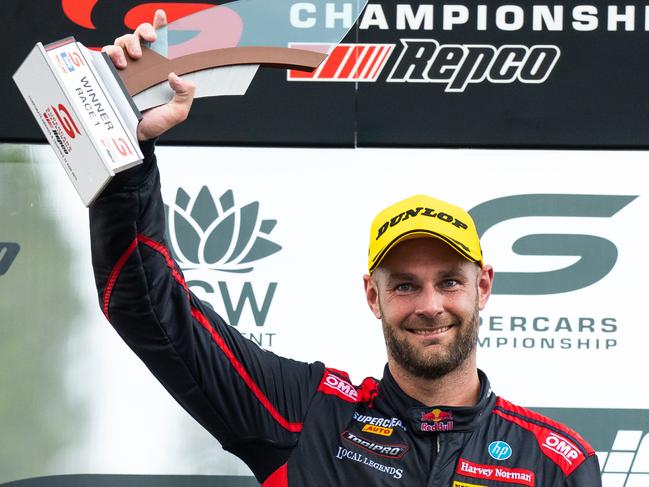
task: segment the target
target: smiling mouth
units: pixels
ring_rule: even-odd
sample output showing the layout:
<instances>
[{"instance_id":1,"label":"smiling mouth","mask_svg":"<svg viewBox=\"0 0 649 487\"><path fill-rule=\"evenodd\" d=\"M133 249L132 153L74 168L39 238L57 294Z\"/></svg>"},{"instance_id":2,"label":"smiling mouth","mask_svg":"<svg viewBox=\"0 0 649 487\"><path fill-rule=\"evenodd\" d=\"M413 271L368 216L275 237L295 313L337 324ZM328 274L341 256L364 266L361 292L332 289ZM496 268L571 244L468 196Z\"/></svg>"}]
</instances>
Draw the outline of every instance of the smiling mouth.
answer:
<instances>
[{"instance_id":1,"label":"smiling mouth","mask_svg":"<svg viewBox=\"0 0 649 487\"><path fill-rule=\"evenodd\" d=\"M442 334L451 329L455 325L450 325L446 326L432 329L408 329L409 332L419 336L432 337Z\"/></svg>"}]
</instances>

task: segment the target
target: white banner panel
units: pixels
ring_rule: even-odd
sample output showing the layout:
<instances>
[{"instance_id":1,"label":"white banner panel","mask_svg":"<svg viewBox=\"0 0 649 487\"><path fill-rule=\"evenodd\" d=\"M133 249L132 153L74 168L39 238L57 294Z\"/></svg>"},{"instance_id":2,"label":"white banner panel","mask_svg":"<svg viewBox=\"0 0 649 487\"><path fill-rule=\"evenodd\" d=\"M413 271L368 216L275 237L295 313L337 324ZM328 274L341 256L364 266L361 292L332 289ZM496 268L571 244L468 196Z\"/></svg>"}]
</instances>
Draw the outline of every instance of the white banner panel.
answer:
<instances>
[{"instance_id":1,"label":"white banner panel","mask_svg":"<svg viewBox=\"0 0 649 487\"><path fill-rule=\"evenodd\" d=\"M348 370L357 382L367 375L380 375L385 356L380 327L365 305L361 276L366 270L369 225L376 212L393 202L416 193L426 193L457 204L472 212L483 235L484 259L496 268L495 292L482 315L479 364L487 371L497 392L519 403L538 406L601 407L649 407L649 388L638 388L638 376L621 372L639 368L649 331L642 323L643 303L649 287L643 276L649 269L644 253L649 231L641 222L649 207L646 201L647 162L645 153L526 151L419 150L203 149L165 148L158 151L163 170L164 199L171 204L180 190L192 198L208 192L216 199L227 193L238 208L258 201L260 218L278 221L268 238L282 249L251 264L249 273L229 274L203 267L186 272L188 278L210 283L215 292L202 294L223 313L223 302L240 300L242 286L249 285L259 309L266 303L263 324L251 316L249 302L242 306L240 329L279 353L306 360L322 360L328 365Z\"/></svg>"},{"instance_id":2,"label":"white banner panel","mask_svg":"<svg viewBox=\"0 0 649 487\"><path fill-rule=\"evenodd\" d=\"M169 243L192 289L245 335L276 353L349 371L357 384L368 374L379 378L386 358L380 324L366 306L362 283L366 268L370 221L381 208L413 194L426 193L470 209L481 231L485 260L496 269L495 290L482 316L478 362L490 377L494 390L509 400L532 408L598 408L597 417L608 417L607 436L594 445L599 451L614 451L613 439L620 430L649 431L643 411L649 409L648 356L644 349L649 337L644 314L649 266L646 257L649 167L646 152L483 151L477 150L162 148L157 150L168 211ZM0 265L0 312L7 313L5 346L27 352L0 354L0 369L7 371L1 383L6 408L0 416L8 449L0 457L0 483L30 476L76 473L248 474L247 467L227 453L180 409L110 328L99 310L90 265L87 213L49 148L22 149L22 161L5 158L0 166L0 243L7 243ZM30 451L39 451L38 462L22 465L11 459L23 431L30 431ZM61 431L52 431L52 414L61 424ZM633 421L619 413L634 408Z\"/></svg>"}]
</instances>

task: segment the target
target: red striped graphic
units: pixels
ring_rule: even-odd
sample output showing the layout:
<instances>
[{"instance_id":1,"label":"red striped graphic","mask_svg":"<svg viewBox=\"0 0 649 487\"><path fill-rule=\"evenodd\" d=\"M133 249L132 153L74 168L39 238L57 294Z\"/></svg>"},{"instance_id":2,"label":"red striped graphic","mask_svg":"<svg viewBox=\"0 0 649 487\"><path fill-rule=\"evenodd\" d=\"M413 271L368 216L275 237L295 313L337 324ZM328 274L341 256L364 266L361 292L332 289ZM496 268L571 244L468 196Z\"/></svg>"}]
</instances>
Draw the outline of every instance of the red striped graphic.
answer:
<instances>
[{"instance_id":1,"label":"red striped graphic","mask_svg":"<svg viewBox=\"0 0 649 487\"><path fill-rule=\"evenodd\" d=\"M373 82L377 80L395 47L395 44L338 44L331 52L325 61L311 73L294 70L288 70L287 79L291 81L304 81ZM294 45L291 47L300 47L305 45ZM308 49L313 49L314 45L310 45Z\"/></svg>"}]
</instances>

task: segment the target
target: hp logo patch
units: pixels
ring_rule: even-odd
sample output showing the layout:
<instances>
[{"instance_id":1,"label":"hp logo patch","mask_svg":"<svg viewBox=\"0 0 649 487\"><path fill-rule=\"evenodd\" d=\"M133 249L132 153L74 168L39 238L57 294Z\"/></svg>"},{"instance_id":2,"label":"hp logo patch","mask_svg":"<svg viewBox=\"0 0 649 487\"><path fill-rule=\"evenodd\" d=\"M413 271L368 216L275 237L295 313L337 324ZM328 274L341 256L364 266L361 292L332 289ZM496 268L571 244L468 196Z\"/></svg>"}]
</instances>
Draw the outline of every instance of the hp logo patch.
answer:
<instances>
[{"instance_id":1,"label":"hp logo patch","mask_svg":"<svg viewBox=\"0 0 649 487\"><path fill-rule=\"evenodd\" d=\"M512 450L509 444L503 441L494 441L489 444L488 450L491 457L496 460L505 460L509 458L512 454Z\"/></svg>"}]
</instances>

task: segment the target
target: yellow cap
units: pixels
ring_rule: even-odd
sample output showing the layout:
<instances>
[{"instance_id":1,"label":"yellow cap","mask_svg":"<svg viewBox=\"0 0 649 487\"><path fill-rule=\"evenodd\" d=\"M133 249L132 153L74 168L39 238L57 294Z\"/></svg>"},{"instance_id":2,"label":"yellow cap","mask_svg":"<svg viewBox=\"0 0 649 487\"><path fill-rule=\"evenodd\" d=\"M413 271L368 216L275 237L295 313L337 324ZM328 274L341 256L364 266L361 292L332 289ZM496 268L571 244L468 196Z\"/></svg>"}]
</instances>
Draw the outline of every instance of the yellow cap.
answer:
<instances>
[{"instance_id":1,"label":"yellow cap","mask_svg":"<svg viewBox=\"0 0 649 487\"><path fill-rule=\"evenodd\" d=\"M466 211L458 207L426 195L416 195L396 203L381 211L375 218L371 226L370 235L368 267L370 273L377 267L385 256L395 245L404 240L412 238L431 237L442 240L468 260L483 266L482 255L479 239L474 221Z\"/></svg>"}]
</instances>

